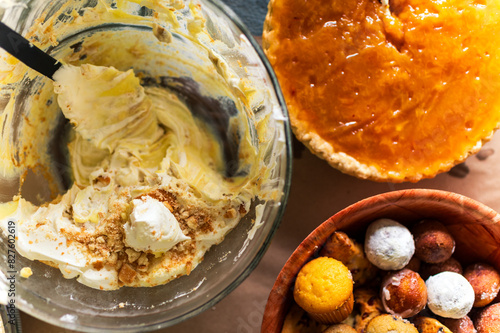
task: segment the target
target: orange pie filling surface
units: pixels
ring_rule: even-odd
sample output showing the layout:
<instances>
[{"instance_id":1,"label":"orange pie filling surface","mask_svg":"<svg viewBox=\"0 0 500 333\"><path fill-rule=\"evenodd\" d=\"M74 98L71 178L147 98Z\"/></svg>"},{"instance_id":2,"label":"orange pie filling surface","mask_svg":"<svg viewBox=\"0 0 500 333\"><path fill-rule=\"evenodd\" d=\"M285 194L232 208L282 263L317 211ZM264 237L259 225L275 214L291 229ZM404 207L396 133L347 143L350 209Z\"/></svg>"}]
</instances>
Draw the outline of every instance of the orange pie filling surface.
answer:
<instances>
[{"instance_id":1,"label":"orange pie filling surface","mask_svg":"<svg viewBox=\"0 0 500 333\"><path fill-rule=\"evenodd\" d=\"M311 134L321 139L320 149L310 142L307 146L344 172L376 180L413 181L445 171L479 149L483 140L488 139L500 123L500 1L496 0L390 0L389 4L383 4L375 0L276 0L271 3L265 26L264 47L277 74L287 102L294 131L303 142L309 140ZM330 153L351 156L355 165L328 159ZM370 168L370 172L357 172L364 168Z\"/></svg>"}]
</instances>

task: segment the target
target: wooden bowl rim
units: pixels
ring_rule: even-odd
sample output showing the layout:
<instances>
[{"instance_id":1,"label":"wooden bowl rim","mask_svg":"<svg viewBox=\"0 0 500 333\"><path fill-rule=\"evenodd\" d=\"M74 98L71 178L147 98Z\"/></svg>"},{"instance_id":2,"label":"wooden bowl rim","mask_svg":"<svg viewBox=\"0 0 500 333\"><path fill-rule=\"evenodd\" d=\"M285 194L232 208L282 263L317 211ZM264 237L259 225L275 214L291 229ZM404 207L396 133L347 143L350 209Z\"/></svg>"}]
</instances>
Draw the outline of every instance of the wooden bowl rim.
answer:
<instances>
[{"instance_id":1,"label":"wooden bowl rim","mask_svg":"<svg viewBox=\"0 0 500 333\"><path fill-rule=\"evenodd\" d=\"M489 225L494 225L500 222L500 215L489 207L475 200L460 194L441 190L425 189L408 189L388 192L369 197L359 201L341 210L329 218L312 231L299 245L294 251L281 270L271 290L265 309L261 329L262 333L280 333L283 323L293 296L290 296L290 291L296 275L300 269L315 253L325 242L333 231L342 229L345 218L370 206L379 207L390 205L396 205L400 201L421 199L435 201L444 206L461 206L466 214Z\"/></svg>"}]
</instances>

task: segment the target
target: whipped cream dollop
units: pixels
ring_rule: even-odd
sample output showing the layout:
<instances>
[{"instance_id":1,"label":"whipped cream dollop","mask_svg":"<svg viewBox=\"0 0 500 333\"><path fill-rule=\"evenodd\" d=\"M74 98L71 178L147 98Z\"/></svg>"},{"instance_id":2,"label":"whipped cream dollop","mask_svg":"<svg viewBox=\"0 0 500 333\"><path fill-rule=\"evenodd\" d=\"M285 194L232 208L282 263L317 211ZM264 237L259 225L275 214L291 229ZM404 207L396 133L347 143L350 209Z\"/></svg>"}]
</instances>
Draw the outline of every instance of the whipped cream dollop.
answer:
<instances>
[{"instance_id":1,"label":"whipped cream dollop","mask_svg":"<svg viewBox=\"0 0 500 333\"><path fill-rule=\"evenodd\" d=\"M184 235L175 217L165 205L158 201L148 196L143 199L134 199L133 202L134 207L129 220L124 226L125 236L125 244L137 251L141 251L166 252L180 242L191 238Z\"/></svg>"}]
</instances>

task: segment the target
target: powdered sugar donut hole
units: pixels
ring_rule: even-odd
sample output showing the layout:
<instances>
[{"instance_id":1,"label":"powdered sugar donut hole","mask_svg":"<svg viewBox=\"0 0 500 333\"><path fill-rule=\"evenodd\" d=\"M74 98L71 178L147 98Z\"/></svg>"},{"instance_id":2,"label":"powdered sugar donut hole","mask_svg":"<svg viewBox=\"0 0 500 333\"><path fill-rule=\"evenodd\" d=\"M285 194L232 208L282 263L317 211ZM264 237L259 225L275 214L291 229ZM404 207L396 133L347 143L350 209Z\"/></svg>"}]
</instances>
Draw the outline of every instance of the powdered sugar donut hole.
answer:
<instances>
[{"instance_id":1,"label":"powdered sugar donut hole","mask_svg":"<svg viewBox=\"0 0 500 333\"><path fill-rule=\"evenodd\" d=\"M410 231L403 225L391 219L384 218L377 220L370 224L367 229L364 246L366 255L369 261L380 269L387 270L398 270L406 266L412 257L415 251L414 239Z\"/></svg>"},{"instance_id":2,"label":"powdered sugar donut hole","mask_svg":"<svg viewBox=\"0 0 500 333\"><path fill-rule=\"evenodd\" d=\"M453 272L443 272L432 276L427 279L426 284L428 297L427 306L434 314L447 318L459 319L467 315L472 308L475 298L475 294L473 288L466 278L460 274Z\"/></svg>"}]
</instances>

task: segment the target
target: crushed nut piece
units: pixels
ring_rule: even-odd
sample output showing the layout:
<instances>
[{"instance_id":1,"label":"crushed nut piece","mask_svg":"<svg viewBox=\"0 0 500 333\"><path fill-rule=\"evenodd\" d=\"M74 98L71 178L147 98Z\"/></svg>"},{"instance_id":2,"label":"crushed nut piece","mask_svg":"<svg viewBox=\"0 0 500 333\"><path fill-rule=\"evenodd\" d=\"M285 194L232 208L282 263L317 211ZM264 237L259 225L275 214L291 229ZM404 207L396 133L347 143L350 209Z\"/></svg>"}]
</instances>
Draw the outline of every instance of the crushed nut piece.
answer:
<instances>
[{"instance_id":1,"label":"crushed nut piece","mask_svg":"<svg viewBox=\"0 0 500 333\"><path fill-rule=\"evenodd\" d=\"M189 227L190 228L194 230L197 229L198 225L198 221L197 220L194 216L190 216L186 221L186 222Z\"/></svg>"},{"instance_id":2,"label":"crushed nut piece","mask_svg":"<svg viewBox=\"0 0 500 333\"><path fill-rule=\"evenodd\" d=\"M135 262L141 255L141 253L134 250L130 248L127 248L125 251L128 257L128 261L131 263Z\"/></svg>"},{"instance_id":3,"label":"crushed nut piece","mask_svg":"<svg viewBox=\"0 0 500 333\"><path fill-rule=\"evenodd\" d=\"M181 220L182 219L186 219L190 216L190 212L186 210L184 211L182 211L180 215Z\"/></svg>"},{"instance_id":4,"label":"crushed nut piece","mask_svg":"<svg viewBox=\"0 0 500 333\"><path fill-rule=\"evenodd\" d=\"M231 218L229 219L235 218L237 213L235 209L233 208L231 208L227 210L224 216L226 218Z\"/></svg>"},{"instance_id":5,"label":"crushed nut piece","mask_svg":"<svg viewBox=\"0 0 500 333\"><path fill-rule=\"evenodd\" d=\"M116 265L116 264L118 260L118 254L116 252L112 252L114 253L111 253L107 260L107 262L108 264L113 266Z\"/></svg>"},{"instance_id":6,"label":"crushed nut piece","mask_svg":"<svg viewBox=\"0 0 500 333\"><path fill-rule=\"evenodd\" d=\"M148 265L149 260L146 253L142 253L138 259L137 263L139 263L137 264L141 266L145 265Z\"/></svg>"},{"instance_id":7,"label":"crushed nut piece","mask_svg":"<svg viewBox=\"0 0 500 333\"><path fill-rule=\"evenodd\" d=\"M124 264L120 270L118 276L119 280L126 284L131 284L135 279L137 275L137 272L128 264Z\"/></svg>"},{"instance_id":8,"label":"crushed nut piece","mask_svg":"<svg viewBox=\"0 0 500 333\"><path fill-rule=\"evenodd\" d=\"M174 210L172 206L168 202L164 201L163 203L167 209L169 209L170 212L173 212Z\"/></svg>"}]
</instances>

